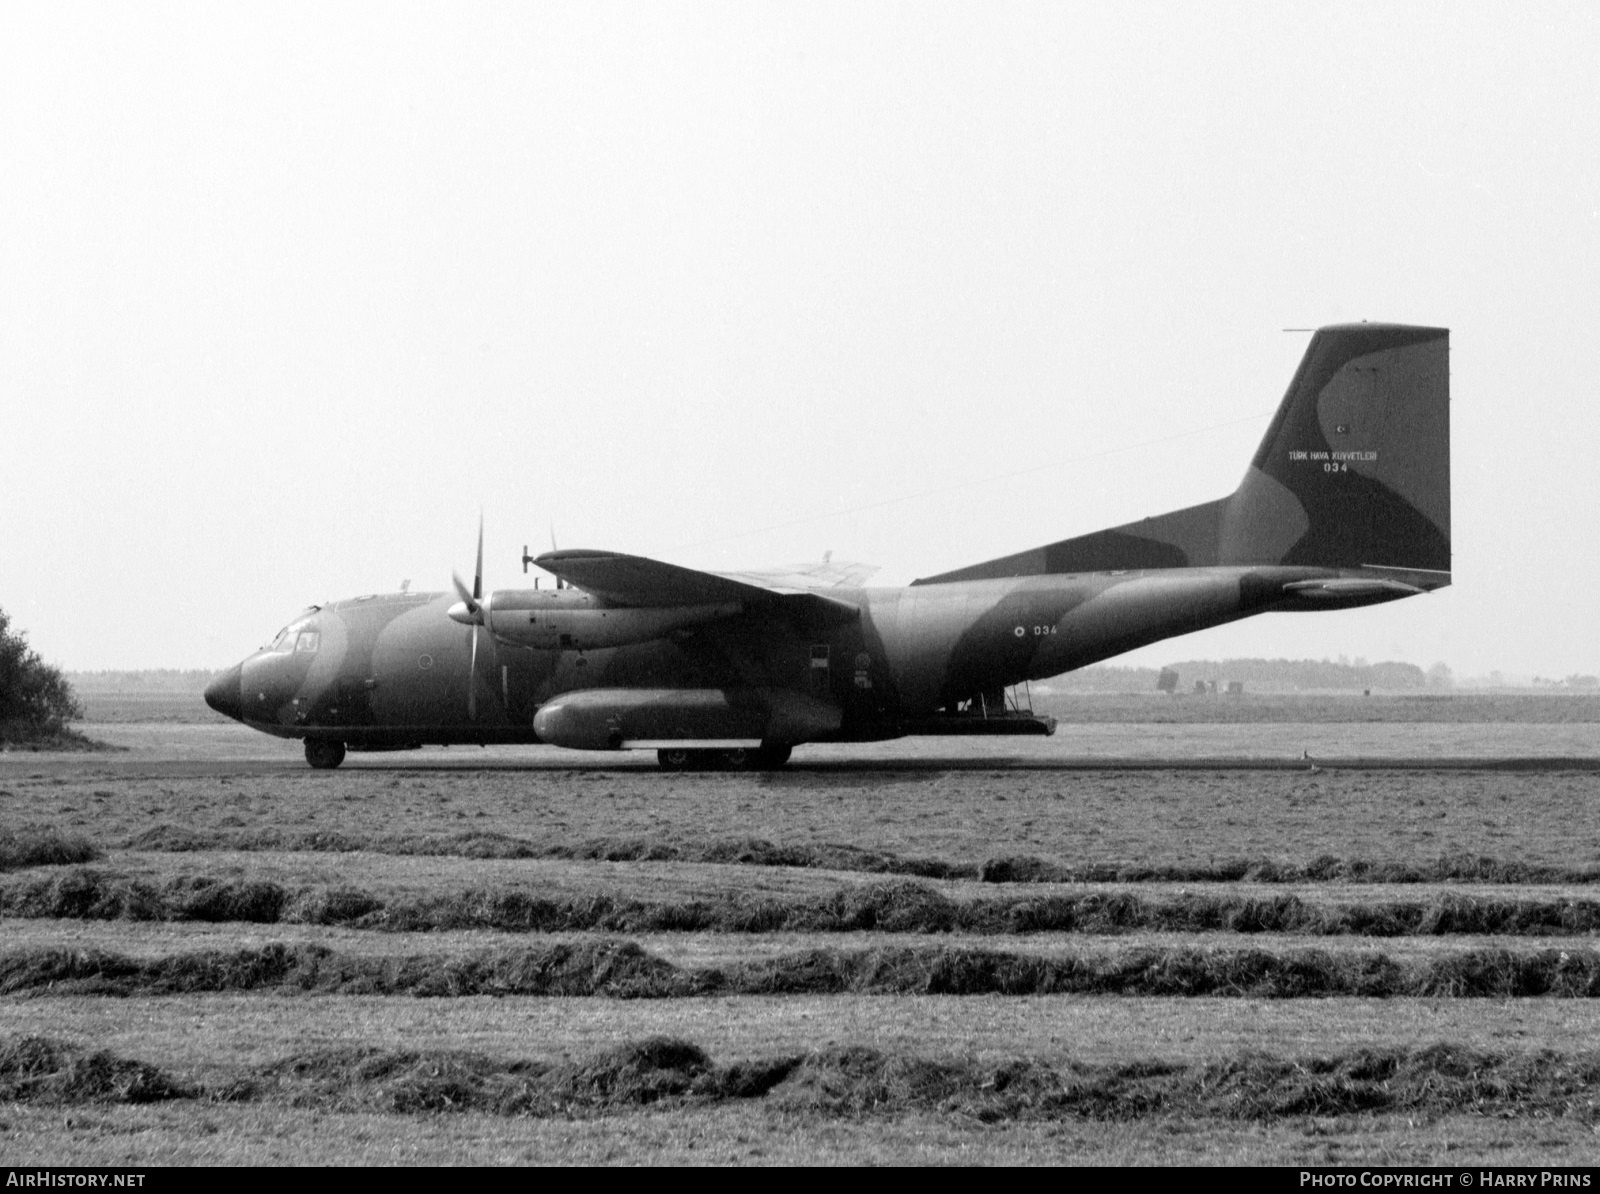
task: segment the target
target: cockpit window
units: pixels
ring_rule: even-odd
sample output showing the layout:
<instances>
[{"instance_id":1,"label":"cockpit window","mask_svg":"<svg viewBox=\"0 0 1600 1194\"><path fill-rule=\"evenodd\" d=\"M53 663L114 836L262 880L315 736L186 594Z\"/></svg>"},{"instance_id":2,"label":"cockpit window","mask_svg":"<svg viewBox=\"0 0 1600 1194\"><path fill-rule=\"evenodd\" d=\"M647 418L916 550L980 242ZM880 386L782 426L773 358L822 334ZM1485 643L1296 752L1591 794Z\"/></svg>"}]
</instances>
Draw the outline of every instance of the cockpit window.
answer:
<instances>
[{"instance_id":1,"label":"cockpit window","mask_svg":"<svg viewBox=\"0 0 1600 1194\"><path fill-rule=\"evenodd\" d=\"M305 621L297 621L282 629L263 650L278 653L317 652L319 645L319 632L308 627Z\"/></svg>"}]
</instances>

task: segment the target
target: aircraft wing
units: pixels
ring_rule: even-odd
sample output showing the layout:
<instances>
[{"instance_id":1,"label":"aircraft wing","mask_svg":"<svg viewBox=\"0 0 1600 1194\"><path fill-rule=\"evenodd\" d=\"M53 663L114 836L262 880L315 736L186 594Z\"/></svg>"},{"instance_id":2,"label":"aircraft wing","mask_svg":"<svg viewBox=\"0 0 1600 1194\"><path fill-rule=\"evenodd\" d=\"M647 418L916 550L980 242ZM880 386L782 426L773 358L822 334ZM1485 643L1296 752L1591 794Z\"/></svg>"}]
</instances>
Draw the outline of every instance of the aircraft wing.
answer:
<instances>
[{"instance_id":1,"label":"aircraft wing","mask_svg":"<svg viewBox=\"0 0 1600 1194\"><path fill-rule=\"evenodd\" d=\"M860 588L865 581L879 570L878 566L851 562L836 562L826 559L820 562L798 565L781 569L717 573L712 574L778 592L799 593L838 588Z\"/></svg>"},{"instance_id":2,"label":"aircraft wing","mask_svg":"<svg viewBox=\"0 0 1600 1194\"><path fill-rule=\"evenodd\" d=\"M610 552L573 549L548 552L533 560L536 565L575 586L618 605L633 607L663 607L730 603L759 604L783 603L795 611L850 618L860 616L855 604L817 592L819 588L853 587L874 570L860 565L818 564L814 570L717 574L691 569L642 557Z\"/></svg>"}]
</instances>

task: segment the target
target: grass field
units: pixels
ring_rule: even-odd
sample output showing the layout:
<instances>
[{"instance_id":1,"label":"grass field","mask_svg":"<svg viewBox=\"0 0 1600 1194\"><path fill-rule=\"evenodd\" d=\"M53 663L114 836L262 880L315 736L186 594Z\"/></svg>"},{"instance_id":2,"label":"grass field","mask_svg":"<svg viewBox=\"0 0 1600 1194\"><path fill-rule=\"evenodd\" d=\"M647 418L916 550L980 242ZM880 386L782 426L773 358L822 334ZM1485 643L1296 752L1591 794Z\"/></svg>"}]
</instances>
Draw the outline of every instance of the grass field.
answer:
<instances>
[{"instance_id":1,"label":"grass field","mask_svg":"<svg viewBox=\"0 0 1600 1194\"><path fill-rule=\"evenodd\" d=\"M1063 734L1035 754L966 755L965 744L819 751L779 775L662 775L640 765L534 750L361 757L334 774L311 774L285 745L250 739L167 697L90 708L120 755L0 758L0 1141L13 1164L576 1162L1062 1162L1592 1164L1600 1153L1600 947L1600 773L1583 766L1378 770L1062 769ZM1304 741L1464 754L1485 741L1527 756L1596 756L1597 705L1582 698L1308 698L1289 712L1278 698L1070 698L1087 741L1137 757L1157 734L1204 757Z\"/></svg>"}]
</instances>

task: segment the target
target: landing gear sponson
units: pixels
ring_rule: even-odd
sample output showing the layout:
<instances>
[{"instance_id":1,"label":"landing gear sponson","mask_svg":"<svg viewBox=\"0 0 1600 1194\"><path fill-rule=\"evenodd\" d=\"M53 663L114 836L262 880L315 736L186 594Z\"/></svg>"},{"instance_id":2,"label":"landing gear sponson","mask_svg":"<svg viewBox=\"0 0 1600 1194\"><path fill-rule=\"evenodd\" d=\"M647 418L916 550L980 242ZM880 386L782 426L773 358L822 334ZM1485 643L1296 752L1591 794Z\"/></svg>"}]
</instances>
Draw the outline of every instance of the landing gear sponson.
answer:
<instances>
[{"instance_id":1,"label":"landing gear sponson","mask_svg":"<svg viewBox=\"0 0 1600 1194\"><path fill-rule=\"evenodd\" d=\"M656 751L661 769L672 771L707 770L777 770L784 766L790 756L792 748L786 744L770 744L755 748L707 749L701 748L666 748ZM313 769L330 770L339 767L346 757L347 749L342 741L308 737L304 742L304 751L307 762Z\"/></svg>"}]
</instances>

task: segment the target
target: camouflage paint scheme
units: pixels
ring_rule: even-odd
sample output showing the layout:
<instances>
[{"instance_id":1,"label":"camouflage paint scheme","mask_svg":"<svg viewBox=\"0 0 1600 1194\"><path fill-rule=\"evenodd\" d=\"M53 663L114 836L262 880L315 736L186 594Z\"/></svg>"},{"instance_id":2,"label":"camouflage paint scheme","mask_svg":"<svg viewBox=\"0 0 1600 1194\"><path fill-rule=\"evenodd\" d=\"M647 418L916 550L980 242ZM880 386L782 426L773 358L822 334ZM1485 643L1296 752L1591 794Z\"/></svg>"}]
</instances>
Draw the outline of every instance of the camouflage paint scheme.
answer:
<instances>
[{"instance_id":1,"label":"camouflage paint scheme","mask_svg":"<svg viewBox=\"0 0 1600 1194\"><path fill-rule=\"evenodd\" d=\"M1004 711L1005 688L1075 669L1157 641L1265 612L1353 608L1429 591L1450 583L1449 372L1447 329L1356 323L1318 330L1239 488L1227 498L930 577L901 590L860 586L867 569L831 564L789 574L710 574L616 553L558 550L535 560L568 587L497 591L473 603L449 593L376 595L310 608L265 649L216 678L205 695L213 707L271 735L305 738L313 765L336 766L344 749L396 749L424 744L549 742L572 747L743 751L764 746L775 763L802 741L869 741L912 733L1049 732L1051 725Z\"/></svg>"}]
</instances>

